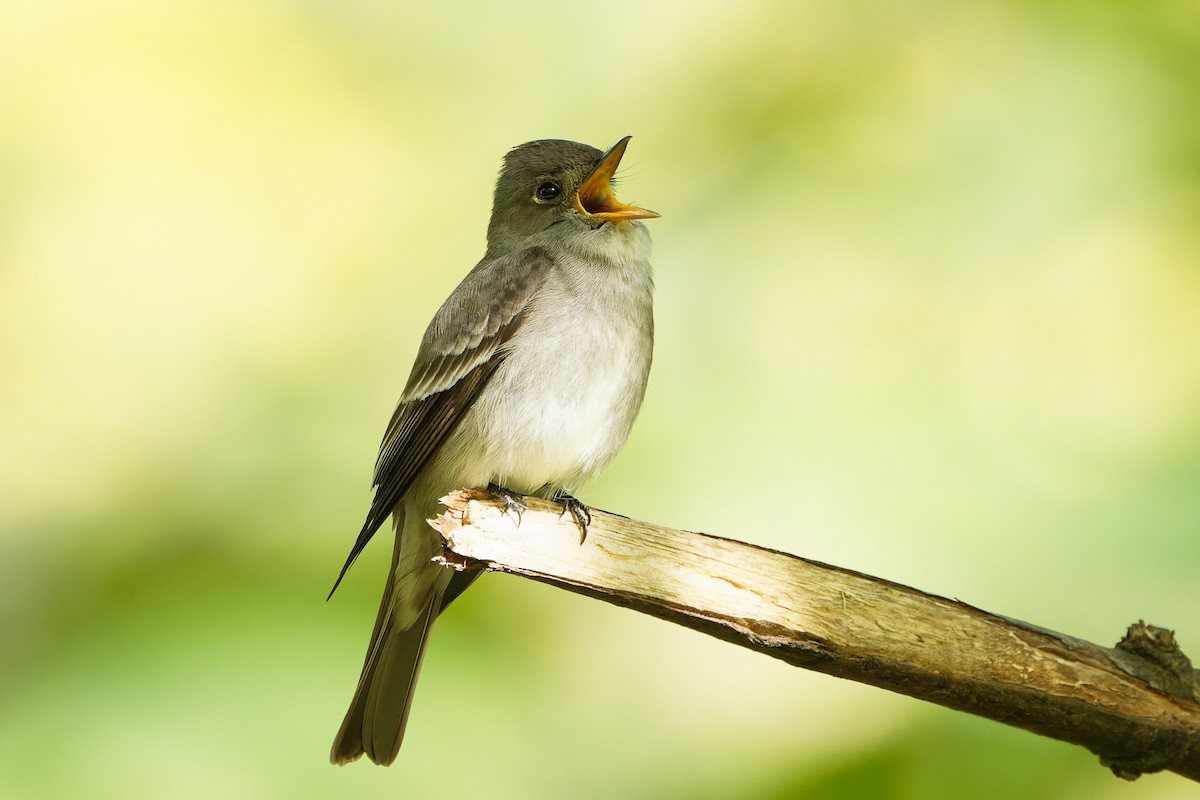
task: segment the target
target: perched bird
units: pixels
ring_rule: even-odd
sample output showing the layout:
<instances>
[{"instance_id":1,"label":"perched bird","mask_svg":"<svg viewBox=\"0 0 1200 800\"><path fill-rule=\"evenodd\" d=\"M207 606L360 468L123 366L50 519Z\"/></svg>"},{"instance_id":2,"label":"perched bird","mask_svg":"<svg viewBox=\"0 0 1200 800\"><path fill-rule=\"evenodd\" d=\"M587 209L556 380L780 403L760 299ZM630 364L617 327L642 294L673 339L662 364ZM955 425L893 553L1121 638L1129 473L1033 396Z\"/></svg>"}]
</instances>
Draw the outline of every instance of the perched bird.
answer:
<instances>
[{"instance_id":1,"label":"perched bird","mask_svg":"<svg viewBox=\"0 0 1200 800\"><path fill-rule=\"evenodd\" d=\"M591 515L570 493L610 462L625 443L644 396L653 348L651 240L642 220L660 215L616 200L610 184L630 138L626 137L606 152L567 140L541 140L520 145L507 154L495 190L485 255L443 303L424 334L413 369L381 444L374 473L375 494L366 519L333 589L378 528L391 516L396 536L392 564L358 686L330 753L333 764L347 764L365 753L375 764L391 764L400 746L426 641L435 617L470 584L477 573L455 572L431 562L441 551L440 538L425 521L439 513L438 499L456 488L491 486L520 508L519 495L532 494L558 501L573 514L584 534Z\"/></svg>"}]
</instances>

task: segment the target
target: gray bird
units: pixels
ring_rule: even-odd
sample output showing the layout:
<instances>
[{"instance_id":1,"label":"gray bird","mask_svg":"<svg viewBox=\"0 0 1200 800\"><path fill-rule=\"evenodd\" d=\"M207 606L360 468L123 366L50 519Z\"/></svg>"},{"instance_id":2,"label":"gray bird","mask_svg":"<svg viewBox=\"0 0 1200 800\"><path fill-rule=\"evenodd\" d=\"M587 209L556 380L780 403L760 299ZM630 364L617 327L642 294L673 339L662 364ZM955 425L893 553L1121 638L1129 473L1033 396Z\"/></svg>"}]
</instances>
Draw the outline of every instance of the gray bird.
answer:
<instances>
[{"instance_id":1,"label":"gray bird","mask_svg":"<svg viewBox=\"0 0 1200 800\"><path fill-rule=\"evenodd\" d=\"M471 583L477 573L455 572L431 562L441 551L440 537L425 522L439 513L438 499L457 487L501 487L513 505L523 493L555 499L574 515L583 533L590 518L586 507L569 494L609 463L623 446L642 403L652 359L653 337L651 239L642 221L659 214L617 201L610 184L630 137L625 137L607 152L571 141L541 140L520 145L507 154L497 183L484 256L444 302L424 334L413 369L381 444L374 473L375 495L366 519L333 589L378 528L391 516L396 536L392 564L358 686L330 753L333 764L346 764L365 754L377 764L390 764L398 754L426 641L435 617Z\"/></svg>"}]
</instances>

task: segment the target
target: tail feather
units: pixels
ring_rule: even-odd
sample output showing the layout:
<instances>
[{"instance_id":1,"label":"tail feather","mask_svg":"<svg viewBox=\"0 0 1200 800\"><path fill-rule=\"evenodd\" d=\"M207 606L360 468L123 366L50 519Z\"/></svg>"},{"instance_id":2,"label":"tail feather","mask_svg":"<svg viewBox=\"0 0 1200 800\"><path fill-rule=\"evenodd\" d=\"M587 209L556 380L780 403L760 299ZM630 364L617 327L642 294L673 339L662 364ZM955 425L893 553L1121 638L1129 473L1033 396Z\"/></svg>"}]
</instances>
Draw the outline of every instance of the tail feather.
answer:
<instances>
[{"instance_id":1,"label":"tail feather","mask_svg":"<svg viewBox=\"0 0 1200 800\"><path fill-rule=\"evenodd\" d=\"M391 764L396 757L402 740L425 647L433 622L443 605L443 596L448 580L439 580L440 568L430 563L427 557L404 553L403 513L396 513L397 538L391 568L358 684L352 702L332 745L331 762L338 765L350 763L364 754L373 762L383 765ZM397 606L406 599L397 592L413 591L425 595L421 600L403 604L407 610L400 612ZM419 571L433 577L422 581L410 569L414 560L422 565ZM408 547L419 546L418 542L408 541Z\"/></svg>"},{"instance_id":2,"label":"tail feather","mask_svg":"<svg viewBox=\"0 0 1200 800\"><path fill-rule=\"evenodd\" d=\"M372 762L383 765L391 764L396 757L402 740L428 635L441 601L440 595L431 598L424 611L411 627L402 630L393 625L390 613L384 622L379 636L374 639L354 698L333 744L331 759L334 764L344 764L355 760L365 753Z\"/></svg>"}]
</instances>

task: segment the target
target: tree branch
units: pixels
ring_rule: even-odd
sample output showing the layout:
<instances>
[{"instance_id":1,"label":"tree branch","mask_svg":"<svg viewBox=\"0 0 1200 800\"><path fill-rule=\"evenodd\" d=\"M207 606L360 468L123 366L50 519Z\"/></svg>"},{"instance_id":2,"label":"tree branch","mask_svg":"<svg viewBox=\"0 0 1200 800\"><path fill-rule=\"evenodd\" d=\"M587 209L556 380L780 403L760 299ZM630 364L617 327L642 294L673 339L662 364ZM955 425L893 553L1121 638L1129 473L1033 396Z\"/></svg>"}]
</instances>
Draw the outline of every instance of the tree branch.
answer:
<instances>
[{"instance_id":1,"label":"tree branch","mask_svg":"<svg viewBox=\"0 0 1200 800\"><path fill-rule=\"evenodd\" d=\"M516 535L516 520L491 493L470 489L443 498L448 510L431 524L443 535L447 550L443 560L457 569L484 569L521 575L674 622L803 667L884 688L1086 747L1119 776L1130 779L1164 769L1200 782L1200 676L1175 644L1172 633L1138 622L1115 649L1102 647L874 577L731 540L665 528L596 510L582 547L575 522L556 505L530 497Z\"/></svg>"}]
</instances>

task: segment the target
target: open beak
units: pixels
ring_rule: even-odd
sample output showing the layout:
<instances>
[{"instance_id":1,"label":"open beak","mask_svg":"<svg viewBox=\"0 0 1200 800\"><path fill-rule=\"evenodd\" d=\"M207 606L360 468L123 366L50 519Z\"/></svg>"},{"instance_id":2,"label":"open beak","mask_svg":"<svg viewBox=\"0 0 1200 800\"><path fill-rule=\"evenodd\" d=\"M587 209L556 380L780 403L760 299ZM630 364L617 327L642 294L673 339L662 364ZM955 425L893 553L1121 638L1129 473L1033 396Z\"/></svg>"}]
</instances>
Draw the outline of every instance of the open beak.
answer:
<instances>
[{"instance_id":1,"label":"open beak","mask_svg":"<svg viewBox=\"0 0 1200 800\"><path fill-rule=\"evenodd\" d=\"M631 137L626 135L604 155L600 162L582 183L575 197L575 210L586 217L609 221L625 221L660 217L658 213L639 207L620 203L612 192L611 181Z\"/></svg>"}]
</instances>

